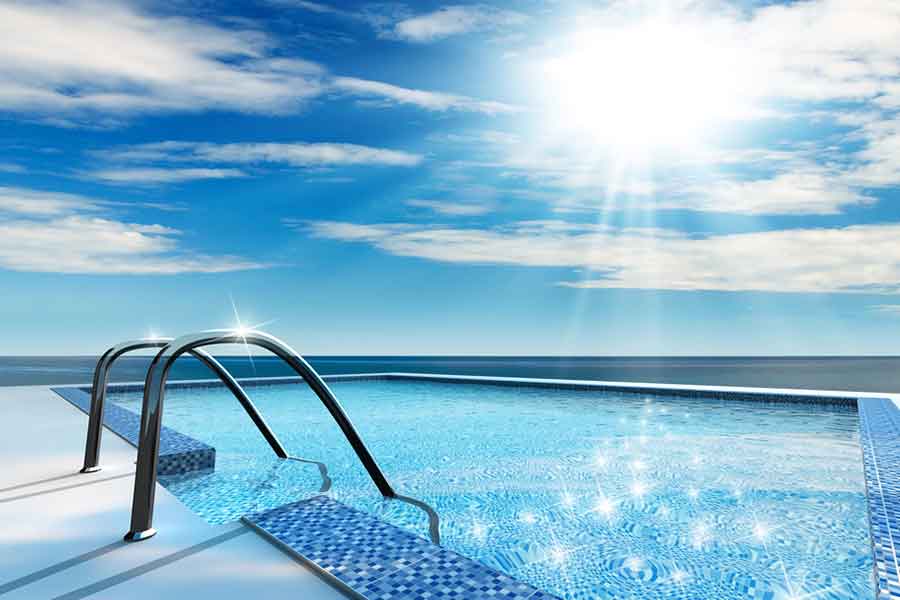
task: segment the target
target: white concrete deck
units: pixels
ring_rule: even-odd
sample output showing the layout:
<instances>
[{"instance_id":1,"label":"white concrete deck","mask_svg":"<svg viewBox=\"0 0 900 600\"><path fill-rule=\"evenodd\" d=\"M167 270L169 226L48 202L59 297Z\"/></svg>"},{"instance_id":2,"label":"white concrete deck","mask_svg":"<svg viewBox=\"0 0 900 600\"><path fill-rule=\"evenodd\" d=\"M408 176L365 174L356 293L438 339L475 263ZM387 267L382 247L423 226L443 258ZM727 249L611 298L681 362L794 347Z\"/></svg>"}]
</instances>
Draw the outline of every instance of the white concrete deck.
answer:
<instances>
[{"instance_id":1,"label":"white concrete deck","mask_svg":"<svg viewBox=\"0 0 900 600\"><path fill-rule=\"evenodd\" d=\"M0 524L0 595L7 599L62 598L73 600L82 598L177 599L214 598L218 600L259 597L267 599L342 600L346 597L242 524L211 526L187 509L162 486L157 486L155 520L161 533L141 543L126 544L121 540L129 525L135 449L105 429L100 459L104 470L93 474L79 474L88 417L44 386L23 387L0 387Z\"/></svg>"}]
</instances>

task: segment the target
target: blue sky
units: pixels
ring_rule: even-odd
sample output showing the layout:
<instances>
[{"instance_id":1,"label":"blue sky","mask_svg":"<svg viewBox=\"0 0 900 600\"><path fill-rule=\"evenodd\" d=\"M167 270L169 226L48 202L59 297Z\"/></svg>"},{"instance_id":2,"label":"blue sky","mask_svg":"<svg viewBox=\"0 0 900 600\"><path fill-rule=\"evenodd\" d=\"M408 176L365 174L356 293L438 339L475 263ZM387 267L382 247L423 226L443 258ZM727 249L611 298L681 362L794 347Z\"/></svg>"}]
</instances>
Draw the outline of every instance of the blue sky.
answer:
<instances>
[{"instance_id":1,"label":"blue sky","mask_svg":"<svg viewBox=\"0 0 900 600\"><path fill-rule=\"evenodd\" d=\"M113 342L150 333L170 335L235 324L232 299L244 323L257 323L309 354L898 354L900 315L900 5L872 0L810 0L792 3L699 1L644 2L366 3L272 0L249 3L31 1L0 1L0 292L3 355L96 353Z\"/></svg>"}]
</instances>

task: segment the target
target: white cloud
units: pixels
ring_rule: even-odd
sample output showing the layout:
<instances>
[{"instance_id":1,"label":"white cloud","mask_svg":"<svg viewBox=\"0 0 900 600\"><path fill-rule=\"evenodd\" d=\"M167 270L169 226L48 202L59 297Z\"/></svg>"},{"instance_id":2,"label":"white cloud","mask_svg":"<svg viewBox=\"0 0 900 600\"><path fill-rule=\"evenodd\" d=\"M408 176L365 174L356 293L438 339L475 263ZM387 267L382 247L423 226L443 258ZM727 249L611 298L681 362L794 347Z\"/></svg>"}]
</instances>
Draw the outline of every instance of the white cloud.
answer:
<instances>
[{"instance_id":1,"label":"white cloud","mask_svg":"<svg viewBox=\"0 0 900 600\"><path fill-rule=\"evenodd\" d=\"M418 165L423 159L422 155L397 150L345 143L312 143L298 142L280 143L256 142L219 144L203 142L177 141L164 141L120 147L92 152L93 156L107 160L122 162L186 162L240 164L283 164L298 167L328 167L362 165L398 166L408 167Z\"/></svg>"},{"instance_id":2,"label":"white cloud","mask_svg":"<svg viewBox=\"0 0 900 600\"><path fill-rule=\"evenodd\" d=\"M406 104L433 111L443 112L451 110L478 112L492 115L520 111L518 107L501 102L480 100L466 96L446 93L406 88L381 82L349 77L335 77L332 83L335 89L355 96L377 98L389 104Z\"/></svg>"},{"instance_id":3,"label":"white cloud","mask_svg":"<svg viewBox=\"0 0 900 600\"><path fill-rule=\"evenodd\" d=\"M260 268L266 265L238 257L228 256L212 256L184 251L178 241L179 231L157 224L139 224L98 217L95 213L112 203L76 195L6 187L0 189L0 269L35 272L108 274L153 274L208 273Z\"/></svg>"},{"instance_id":4,"label":"white cloud","mask_svg":"<svg viewBox=\"0 0 900 600\"><path fill-rule=\"evenodd\" d=\"M108 183L119 184L151 184L174 183L196 180L233 178L247 176L244 172L237 169L203 168L149 168L111 168L94 170L84 174L87 178L100 180Z\"/></svg>"},{"instance_id":5,"label":"white cloud","mask_svg":"<svg viewBox=\"0 0 900 600\"><path fill-rule=\"evenodd\" d=\"M481 147L492 147L502 155L494 161L472 161L460 165L466 171L500 172L505 179L523 179L533 186L534 196L552 204L554 209L563 212L630 209L649 210L688 210L750 215L838 215L848 206L873 204L877 199L865 192L861 180L864 174L837 167L820 167L810 158L815 151L799 149L793 151L756 149L722 151L710 156L708 151L688 151L643 168L617 170L611 158L592 156L586 148L569 156L569 149L531 147L527 144L510 145L482 142ZM900 156L885 148L879 162L871 162L872 168L900 174ZM772 172L753 178L740 172ZM874 177L868 174L868 185L872 184Z\"/></svg>"},{"instance_id":6,"label":"white cloud","mask_svg":"<svg viewBox=\"0 0 900 600\"><path fill-rule=\"evenodd\" d=\"M188 151L197 160L212 162L237 163L279 163L297 167L325 167L363 165L373 165L411 167L420 163L424 157L417 154L396 150L344 143L297 143L266 143L196 144Z\"/></svg>"},{"instance_id":7,"label":"white cloud","mask_svg":"<svg viewBox=\"0 0 900 600\"><path fill-rule=\"evenodd\" d=\"M799 2L784 6L770 6L759 9L745 25L747 38L756 53L769 58L767 71L772 76L764 82L764 93L797 99L820 100L844 99L849 100L870 99L885 91L885 85L900 74L900 3L877 0L816 0L809 2Z\"/></svg>"},{"instance_id":8,"label":"white cloud","mask_svg":"<svg viewBox=\"0 0 900 600\"><path fill-rule=\"evenodd\" d=\"M863 124L857 134L865 143L864 148L854 156L856 164L849 168L847 174L847 179L850 183L861 186L874 187L886 187L900 184L900 114L896 114L891 118L882 119Z\"/></svg>"},{"instance_id":9,"label":"white cloud","mask_svg":"<svg viewBox=\"0 0 900 600\"><path fill-rule=\"evenodd\" d=\"M493 113L508 111L508 105L448 94L406 89L386 83L334 77L318 64L305 60L283 57L275 38L259 30L228 27L189 18L152 14L143 5L123 0L104 2L96 0L38 0L0 4L0 109L59 126L120 126L125 118L138 113L189 112L220 110L267 114L282 114L300 111L308 100L335 89L345 94L382 97L397 103L409 103L433 110L459 109ZM329 12L328 6L305 2L305 9Z\"/></svg>"},{"instance_id":10,"label":"white cloud","mask_svg":"<svg viewBox=\"0 0 900 600\"><path fill-rule=\"evenodd\" d=\"M6 162L2 162L0 165L0 172L7 173L19 174L24 173L27 171L23 166L13 163Z\"/></svg>"},{"instance_id":11,"label":"white cloud","mask_svg":"<svg viewBox=\"0 0 900 600\"><path fill-rule=\"evenodd\" d=\"M332 14L342 16L348 16L353 14L336 8L326 4L322 3L303 0L270 0L271 3L275 4L300 8L316 13L323 14Z\"/></svg>"},{"instance_id":12,"label":"white cloud","mask_svg":"<svg viewBox=\"0 0 900 600\"><path fill-rule=\"evenodd\" d=\"M78 211L96 211L101 209L102 202L79 195L35 190L25 188L0 186L0 216L4 213L12 213L18 215L43 216L49 216L69 214Z\"/></svg>"},{"instance_id":13,"label":"white cloud","mask_svg":"<svg viewBox=\"0 0 900 600\"><path fill-rule=\"evenodd\" d=\"M887 315L900 317L900 304L882 304L870 306L870 309L874 312Z\"/></svg>"},{"instance_id":14,"label":"white cloud","mask_svg":"<svg viewBox=\"0 0 900 600\"><path fill-rule=\"evenodd\" d=\"M746 180L721 180L687 188L683 194L668 193L673 195L661 197L656 204L657 208L683 209L751 215L818 215L839 214L845 206L874 203L875 199L850 186L839 177L816 170L806 172L800 171L785 172L768 179Z\"/></svg>"},{"instance_id":15,"label":"white cloud","mask_svg":"<svg viewBox=\"0 0 900 600\"><path fill-rule=\"evenodd\" d=\"M232 143L218 144L203 142L164 141L119 147L91 152L91 156L109 162L112 166L100 168L84 173L84 177L112 183L167 183L203 179L219 179L248 176L246 172L233 166L260 165L283 165L300 168L334 168L344 166L381 166L410 167L418 165L423 159L421 155L397 150L342 143ZM185 168L184 164L215 165L215 168L193 166ZM129 166L139 163L139 167Z\"/></svg>"},{"instance_id":16,"label":"white cloud","mask_svg":"<svg viewBox=\"0 0 900 600\"><path fill-rule=\"evenodd\" d=\"M68 119L85 115L223 109L255 113L278 113L296 110L304 100L322 92L322 69L311 62L276 57L272 51L273 41L258 31L228 29L186 18L150 15L127 3L75 0L59 2L37 1L0 4L0 109L30 114L43 113L46 117Z\"/></svg>"},{"instance_id":17,"label":"white cloud","mask_svg":"<svg viewBox=\"0 0 900 600\"><path fill-rule=\"evenodd\" d=\"M600 39L626 29L636 34L661 23L674 25L675 30L699 36L713 44L719 55L710 59L723 62L733 73L725 73L720 85L736 86L744 98L786 98L816 102L832 100L867 100L887 91L900 71L900 3L880 0L814 0L768 5L742 10L726 0L676 3L675 7L648 0L616 0L582 17L582 28ZM652 52L666 52L666 47L653 47L654 41L648 40Z\"/></svg>"},{"instance_id":18,"label":"white cloud","mask_svg":"<svg viewBox=\"0 0 900 600\"><path fill-rule=\"evenodd\" d=\"M382 4L371 7L365 7L360 10L345 10L329 4L304 0L267 0L271 4L283 7L297 8L321 15L329 15L352 21L362 22L380 30L384 23L388 21L388 14L393 5ZM382 12L377 11L380 7ZM392 7L396 9L401 7Z\"/></svg>"},{"instance_id":19,"label":"white cloud","mask_svg":"<svg viewBox=\"0 0 900 600\"><path fill-rule=\"evenodd\" d=\"M492 207L485 204L481 204L454 202L441 201L421 199L413 199L406 201L406 205L411 207L427 209L432 211L438 214L452 216L475 216L482 215L492 212Z\"/></svg>"},{"instance_id":20,"label":"white cloud","mask_svg":"<svg viewBox=\"0 0 900 600\"><path fill-rule=\"evenodd\" d=\"M529 20L529 15L511 10L504 10L484 4L454 5L445 6L431 12L415 15L404 4L378 3L366 5L354 10L346 10L329 4L304 0L269 0L271 4L302 9L321 15L328 15L365 24L371 27L379 37L418 43L431 42L455 35L483 31L493 31L521 25Z\"/></svg>"},{"instance_id":21,"label":"white cloud","mask_svg":"<svg viewBox=\"0 0 900 600\"><path fill-rule=\"evenodd\" d=\"M432 12L404 19L396 23L393 30L395 36L408 41L417 42L429 42L455 35L507 26L520 25L526 21L527 17L520 13L477 5L456 6L448 6Z\"/></svg>"},{"instance_id":22,"label":"white cloud","mask_svg":"<svg viewBox=\"0 0 900 600\"><path fill-rule=\"evenodd\" d=\"M510 145L516 144L520 142L521 138L518 134L506 131L486 129L487 130L436 132L426 135L428 141L443 145L452 144L465 146L468 145L480 145L487 144L495 146Z\"/></svg>"},{"instance_id":23,"label":"white cloud","mask_svg":"<svg viewBox=\"0 0 900 600\"><path fill-rule=\"evenodd\" d=\"M900 224L866 225L824 229L798 229L693 237L666 229L615 229L558 222L525 222L489 229L417 226L409 224L385 224L365 225L343 222L315 221L299 227L321 238L369 244L390 254L453 263L572 268L588 271L583 279L563 281L561 285L584 288L607 288L824 293L839 292L900 293Z\"/></svg>"}]
</instances>

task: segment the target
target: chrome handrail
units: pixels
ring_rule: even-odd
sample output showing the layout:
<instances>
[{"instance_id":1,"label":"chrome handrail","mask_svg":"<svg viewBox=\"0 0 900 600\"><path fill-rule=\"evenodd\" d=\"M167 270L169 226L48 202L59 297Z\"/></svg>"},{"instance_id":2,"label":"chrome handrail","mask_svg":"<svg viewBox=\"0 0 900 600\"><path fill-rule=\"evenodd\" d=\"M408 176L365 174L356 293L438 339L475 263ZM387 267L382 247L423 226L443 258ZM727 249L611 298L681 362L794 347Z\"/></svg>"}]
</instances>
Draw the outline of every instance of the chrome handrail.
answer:
<instances>
[{"instance_id":1,"label":"chrome handrail","mask_svg":"<svg viewBox=\"0 0 900 600\"><path fill-rule=\"evenodd\" d=\"M99 472L99 453L102 431L103 416L108 382L109 371L114 361L124 354L136 350L150 348L165 348L174 338L147 338L123 342L109 348L99 359L94 372L89 415L89 420L82 473ZM275 453L281 458L290 458L279 440L260 414L242 387L216 359L199 347L187 351L205 364L229 388L258 428ZM318 464L321 472L324 465L315 461L306 461Z\"/></svg>"},{"instance_id":2,"label":"chrome handrail","mask_svg":"<svg viewBox=\"0 0 900 600\"><path fill-rule=\"evenodd\" d=\"M216 330L180 337L162 348L151 363L145 384L130 530L125 537L125 541L137 541L149 538L156 533L152 526L154 500L157 477L156 472L159 453L159 440L166 380L171 366L180 355L204 346L223 344L238 344L251 345L266 349L285 361L314 391L339 426L382 496L389 498L408 499L397 495L365 445L335 396L317 373L300 355L284 342L266 333L255 331L228 331Z\"/></svg>"}]
</instances>

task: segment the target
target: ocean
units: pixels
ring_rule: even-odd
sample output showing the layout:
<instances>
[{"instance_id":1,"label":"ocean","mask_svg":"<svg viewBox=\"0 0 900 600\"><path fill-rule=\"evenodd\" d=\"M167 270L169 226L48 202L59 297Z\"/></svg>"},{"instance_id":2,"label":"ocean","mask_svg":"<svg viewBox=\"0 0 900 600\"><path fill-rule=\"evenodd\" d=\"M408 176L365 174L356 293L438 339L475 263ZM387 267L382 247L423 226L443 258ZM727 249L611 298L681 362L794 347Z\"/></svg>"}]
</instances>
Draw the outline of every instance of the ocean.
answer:
<instances>
[{"instance_id":1,"label":"ocean","mask_svg":"<svg viewBox=\"0 0 900 600\"><path fill-rule=\"evenodd\" d=\"M878 392L900 392L900 357L565 357L395 356L313 356L306 359L322 374L389 372L411 372L519 377L555 378L684 384L800 388ZM0 386L90 383L96 357L85 356L63 357L32 357L0 356ZM221 356L220 361L237 377L260 377L290 375L289 369L276 357ZM119 359L111 372L110 380L115 382L143 380L150 360L148 356L127 356ZM202 379L212 377L205 367L193 358L185 357L177 360L169 379Z\"/></svg>"}]
</instances>

